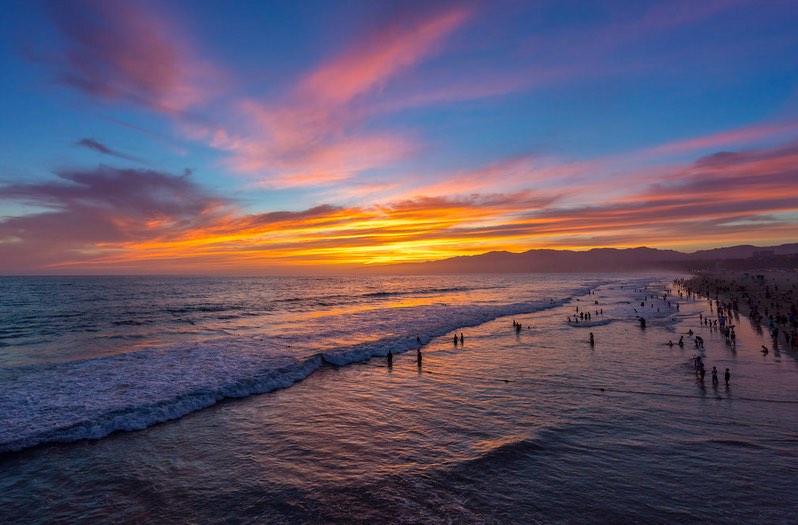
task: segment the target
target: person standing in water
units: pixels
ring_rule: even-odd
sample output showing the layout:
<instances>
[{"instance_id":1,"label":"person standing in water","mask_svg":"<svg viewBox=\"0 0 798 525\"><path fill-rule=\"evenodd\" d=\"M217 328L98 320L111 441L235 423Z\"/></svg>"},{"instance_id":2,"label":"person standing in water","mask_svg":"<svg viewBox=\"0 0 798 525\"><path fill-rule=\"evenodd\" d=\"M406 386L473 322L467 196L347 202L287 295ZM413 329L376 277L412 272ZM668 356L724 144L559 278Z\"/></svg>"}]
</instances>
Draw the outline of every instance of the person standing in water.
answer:
<instances>
[{"instance_id":1,"label":"person standing in water","mask_svg":"<svg viewBox=\"0 0 798 525\"><path fill-rule=\"evenodd\" d=\"M463 346L464 340L464 338L463 333L460 333L460 340L459 338L461 346Z\"/></svg>"},{"instance_id":2,"label":"person standing in water","mask_svg":"<svg viewBox=\"0 0 798 525\"><path fill-rule=\"evenodd\" d=\"M718 372L716 367L714 365L711 374L712 372L712 381L713 385L717 385L718 383Z\"/></svg>"},{"instance_id":3,"label":"person standing in water","mask_svg":"<svg viewBox=\"0 0 798 525\"><path fill-rule=\"evenodd\" d=\"M724 379L725 377L725 385L728 386L729 386L731 374L729 368L726 368L725 374Z\"/></svg>"},{"instance_id":4,"label":"person standing in water","mask_svg":"<svg viewBox=\"0 0 798 525\"><path fill-rule=\"evenodd\" d=\"M589 335L589 344L592 346L594 346L594 336L593 332L590 332Z\"/></svg>"},{"instance_id":5,"label":"person standing in water","mask_svg":"<svg viewBox=\"0 0 798 525\"><path fill-rule=\"evenodd\" d=\"M420 369L422 366L422 355L421 350L419 347L417 350L417 364Z\"/></svg>"},{"instance_id":6,"label":"person standing in water","mask_svg":"<svg viewBox=\"0 0 798 525\"><path fill-rule=\"evenodd\" d=\"M392 366L393 358L393 354L389 349L389 351L386 357L387 362L387 366L390 367Z\"/></svg>"}]
</instances>

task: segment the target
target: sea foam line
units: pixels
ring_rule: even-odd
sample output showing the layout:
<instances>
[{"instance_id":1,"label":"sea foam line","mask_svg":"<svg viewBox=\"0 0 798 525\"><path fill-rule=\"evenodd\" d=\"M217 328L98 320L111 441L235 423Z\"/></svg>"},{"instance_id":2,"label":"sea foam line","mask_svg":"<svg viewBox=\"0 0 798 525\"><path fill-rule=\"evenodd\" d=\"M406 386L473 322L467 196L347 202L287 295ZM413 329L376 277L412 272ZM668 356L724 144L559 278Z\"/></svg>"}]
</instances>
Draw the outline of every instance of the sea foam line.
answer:
<instances>
[{"instance_id":1,"label":"sea foam line","mask_svg":"<svg viewBox=\"0 0 798 525\"><path fill-rule=\"evenodd\" d=\"M278 341L249 338L227 338L157 347L120 355L18 371L0 385L0 452L15 451L46 443L99 439L117 431L133 431L178 418L213 405L224 399L244 397L288 387L306 378L325 363L341 366L387 355L388 351L399 353L418 347L418 337L422 344L457 329L477 325L504 316L533 312L564 305L569 299L561 299L486 306L467 305L452 307L433 305L416 308L419 319L400 336L392 335L364 343L303 356L294 348Z\"/></svg>"}]
</instances>

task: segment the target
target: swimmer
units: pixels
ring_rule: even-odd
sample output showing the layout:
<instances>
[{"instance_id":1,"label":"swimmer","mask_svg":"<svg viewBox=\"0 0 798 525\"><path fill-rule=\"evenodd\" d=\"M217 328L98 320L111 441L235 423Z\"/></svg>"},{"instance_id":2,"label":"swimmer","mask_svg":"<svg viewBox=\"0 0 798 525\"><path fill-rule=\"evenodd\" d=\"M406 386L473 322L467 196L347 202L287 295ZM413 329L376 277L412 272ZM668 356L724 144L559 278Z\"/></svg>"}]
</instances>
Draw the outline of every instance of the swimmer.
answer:
<instances>
[{"instance_id":1,"label":"swimmer","mask_svg":"<svg viewBox=\"0 0 798 525\"><path fill-rule=\"evenodd\" d=\"M763 345L762 346L762 351L761 351L763 355L769 354L768 353L769 351L767 347Z\"/></svg>"},{"instance_id":2,"label":"swimmer","mask_svg":"<svg viewBox=\"0 0 798 525\"><path fill-rule=\"evenodd\" d=\"M674 342L673 344L672 340L669 340L667 344L670 347L674 346Z\"/></svg>"},{"instance_id":3,"label":"swimmer","mask_svg":"<svg viewBox=\"0 0 798 525\"><path fill-rule=\"evenodd\" d=\"M684 346L683 336L680 336L680 338L677 344L681 347L685 347Z\"/></svg>"}]
</instances>

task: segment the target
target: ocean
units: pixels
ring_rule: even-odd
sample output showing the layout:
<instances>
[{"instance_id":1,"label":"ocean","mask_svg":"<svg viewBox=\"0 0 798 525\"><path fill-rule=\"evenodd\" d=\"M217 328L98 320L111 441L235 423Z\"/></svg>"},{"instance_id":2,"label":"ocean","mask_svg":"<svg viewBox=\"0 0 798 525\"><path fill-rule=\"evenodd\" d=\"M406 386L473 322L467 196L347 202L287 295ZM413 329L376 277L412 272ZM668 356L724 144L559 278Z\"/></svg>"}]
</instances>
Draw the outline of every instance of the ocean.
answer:
<instances>
[{"instance_id":1,"label":"ocean","mask_svg":"<svg viewBox=\"0 0 798 525\"><path fill-rule=\"evenodd\" d=\"M798 510L798 362L794 351L775 348L765 356L758 350L772 342L739 317L736 346L698 322L698 314L713 315L705 298L680 297L670 275L524 275L419 277L217 278L201 277L0 277L0 523L794 523ZM722 372L719 386L697 378L693 364L696 353ZM689 329L705 339L705 348L697 349ZM574 322L578 309L592 318ZM723 383L724 369L732 371L729 386ZM682 335L687 345L670 347Z\"/></svg>"}]
</instances>

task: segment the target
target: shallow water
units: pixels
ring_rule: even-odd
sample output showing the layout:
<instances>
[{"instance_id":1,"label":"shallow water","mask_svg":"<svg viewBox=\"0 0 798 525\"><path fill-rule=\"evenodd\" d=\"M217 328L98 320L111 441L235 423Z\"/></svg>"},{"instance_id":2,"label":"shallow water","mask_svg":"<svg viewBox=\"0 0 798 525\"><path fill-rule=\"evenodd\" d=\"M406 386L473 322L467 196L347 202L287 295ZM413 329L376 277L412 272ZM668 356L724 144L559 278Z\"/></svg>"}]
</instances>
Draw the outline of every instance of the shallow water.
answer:
<instances>
[{"instance_id":1,"label":"shallow water","mask_svg":"<svg viewBox=\"0 0 798 525\"><path fill-rule=\"evenodd\" d=\"M24 523L83 522L398 523L681 523L702 522L791 523L798 510L798 390L796 356L787 350L760 355L761 338L740 319L736 349L697 323L697 312L707 312L704 302L683 302L678 313L659 300L640 308L642 277L622 288L617 279L603 278L595 294L532 313L501 317L463 330L464 345L453 345L451 332L432 337L423 348L423 367L417 367L415 351L397 355L390 370L381 357L339 368L327 364L289 388L222 403L140 432L115 433L101 440L44 445L0 456L0 515L8 521ZM665 346L690 328L705 339L705 364L721 369L721 385L714 389L708 373L704 386L695 377L691 358L696 351L689 336L685 348ZM589 326L566 323L576 306L605 309ZM732 369L731 386L723 386L722 370ZM582 282L557 281L563 292ZM647 316L647 329L639 329L637 314ZM516 334L511 321L519 321L525 329ZM587 342L591 330L595 335L595 347Z\"/></svg>"}]
</instances>

